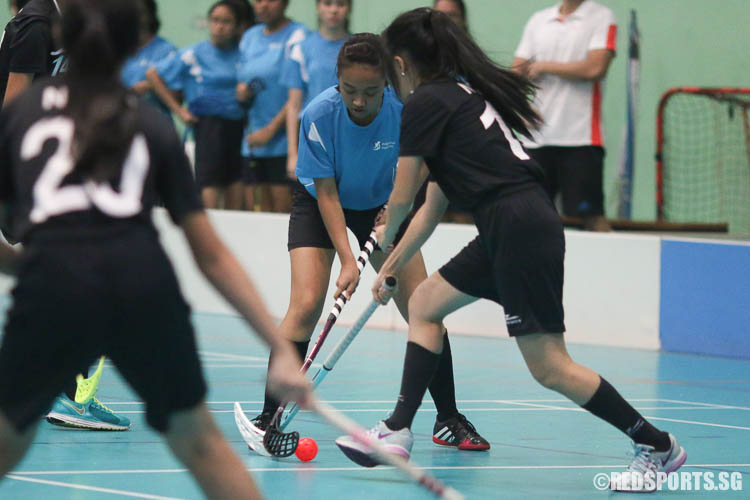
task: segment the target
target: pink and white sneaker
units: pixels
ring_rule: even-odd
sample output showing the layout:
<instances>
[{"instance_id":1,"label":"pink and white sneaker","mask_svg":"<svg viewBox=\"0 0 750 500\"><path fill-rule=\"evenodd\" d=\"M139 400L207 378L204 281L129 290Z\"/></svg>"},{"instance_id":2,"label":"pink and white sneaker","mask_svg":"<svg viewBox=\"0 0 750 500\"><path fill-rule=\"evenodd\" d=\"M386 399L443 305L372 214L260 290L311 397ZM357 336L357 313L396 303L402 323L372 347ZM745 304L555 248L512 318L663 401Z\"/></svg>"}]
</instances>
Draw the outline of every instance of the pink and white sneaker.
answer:
<instances>
[{"instance_id":1,"label":"pink and white sneaker","mask_svg":"<svg viewBox=\"0 0 750 500\"><path fill-rule=\"evenodd\" d=\"M378 424L367 432L367 436L373 440L377 440L388 452L402 457L408 460L410 455L413 444L413 436L411 430L406 428L396 431L389 429L383 420L378 423ZM360 443L351 437L347 435L337 438L335 443L349 459L361 466L366 467L372 467L383 464L373 452L371 448Z\"/></svg>"},{"instance_id":2,"label":"pink and white sneaker","mask_svg":"<svg viewBox=\"0 0 750 500\"><path fill-rule=\"evenodd\" d=\"M663 482L665 475L677 470L685 463L687 456L686 452L673 435L669 434L671 445L669 449L663 452L658 452L651 446L633 443L633 460L627 469L627 474L622 475L624 480L617 484L610 485L612 490L626 492L640 492L645 493L657 491L659 482Z\"/></svg>"}]
</instances>

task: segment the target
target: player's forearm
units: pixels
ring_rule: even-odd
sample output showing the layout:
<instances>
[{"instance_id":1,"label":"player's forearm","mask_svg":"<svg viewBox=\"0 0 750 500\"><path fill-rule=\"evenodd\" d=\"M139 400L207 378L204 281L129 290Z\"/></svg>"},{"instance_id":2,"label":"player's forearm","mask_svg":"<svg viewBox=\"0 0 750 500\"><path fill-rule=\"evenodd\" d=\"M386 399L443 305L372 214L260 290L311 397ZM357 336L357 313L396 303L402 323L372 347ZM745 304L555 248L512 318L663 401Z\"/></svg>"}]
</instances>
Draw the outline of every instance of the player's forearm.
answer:
<instances>
[{"instance_id":1,"label":"player's forearm","mask_svg":"<svg viewBox=\"0 0 750 500\"><path fill-rule=\"evenodd\" d=\"M440 220L444 209L439 211L432 210L425 204L418 210L398 244L383 265L389 273L397 273L417 253L434 231ZM388 209L390 212L390 205Z\"/></svg>"},{"instance_id":2,"label":"player's forearm","mask_svg":"<svg viewBox=\"0 0 750 500\"><path fill-rule=\"evenodd\" d=\"M299 130L299 116L302 104L302 92L296 89L291 89L289 92L289 97L287 105L286 122L286 127L288 143L288 157L296 156L298 152Z\"/></svg>"},{"instance_id":3,"label":"player's forearm","mask_svg":"<svg viewBox=\"0 0 750 500\"><path fill-rule=\"evenodd\" d=\"M283 108L279 112L272 120L267 126L273 133L275 135L286 125L288 105L286 103Z\"/></svg>"},{"instance_id":4,"label":"player's forearm","mask_svg":"<svg viewBox=\"0 0 750 500\"><path fill-rule=\"evenodd\" d=\"M585 81L598 81L606 75L607 67L599 62L594 60L587 59L585 60L566 63L556 62L540 62L536 63L540 68L540 72L553 75L570 80Z\"/></svg>"},{"instance_id":5,"label":"player's forearm","mask_svg":"<svg viewBox=\"0 0 750 500\"><path fill-rule=\"evenodd\" d=\"M181 105L168 88L158 73L155 68L150 68L147 72L147 80L150 84L155 94L173 113L177 114L181 110Z\"/></svg>"},{"instance_id":6,"label":"player's forearm","mask_svg":"<svg viewBox=\"0 0 750 500\"><path fill-rule=\"evenodd\" d=\"M8 77L8 81L6 86L6 90L2 106L4 108L27 89L33 83L33 74L19 73L10 73Z\"/></svg>"},{"instance_id":7,"label":"player's forearm","mask_svg":"<svg viewBox=\"0 0 750 500\"><path fill-rule=\"evenodd\" d=\"M523 76L528 76L528 69L529 61L526 59L515 57L511 65L510 69L514 72Z\"/></svg>"},{"instance_id":8,"label":"player's forearm","mask_svg":"<svg viewBox=\"0 0 750 500\"><path fill-rule=\"evenodd\" d=\"M394 241L399 229L411 210L412 203L404 200L394 200L392 196L388 203L388 207L386 211L386 224L384 245L388 246Z\"/></svg>"},{"instance_id":9,"label":"player's forearm","mask_svg":"<svg viewBox=\"0 0 750 500\"><path fill-rule=\"evenodd\" d=\"M12 275L15 274L19 256L19 252L10 245L0 240L0 273Z\"/></svg>"}]
</instances>

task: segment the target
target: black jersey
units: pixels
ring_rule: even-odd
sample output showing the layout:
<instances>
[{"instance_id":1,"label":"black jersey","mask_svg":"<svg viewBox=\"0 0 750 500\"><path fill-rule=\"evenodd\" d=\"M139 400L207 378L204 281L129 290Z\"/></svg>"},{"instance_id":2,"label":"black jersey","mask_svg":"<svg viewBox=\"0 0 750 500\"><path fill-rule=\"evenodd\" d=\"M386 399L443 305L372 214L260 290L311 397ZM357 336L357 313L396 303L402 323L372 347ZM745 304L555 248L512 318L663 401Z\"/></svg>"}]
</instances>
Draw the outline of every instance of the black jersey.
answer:
<instances>
[{"instance_id":1,"label":"black jersey","mask_svg":"<svg viewBox=\"0 0 750 500\"><path fill-rule=\"evenodd\" d=\"M55 42L52 32L52 25L60 18L56 3L52 0L30 0L18 14L7 24L0 47L0 103L4 97L10 73L33 74L35 78L41 76L55 76L67 70L67 60L63 52Z\"/></svg>"},{"instance_id":2,"label":"black jersey","mask_svg":"<svg viewBox=\"0 0 750 500\"><path fill-rule=\"evenodd\" d=\"M71 148L75 124L65 112L68 96L65 78L37 81L31 89L9 105L0 116L0 202L6 202L10 212L12 233L16 240L25 241L38 235L66 239L104 235L114 228L120 230L134 224L151 226L150 210L157 199L162 200L175 223L180 223L185 215L202 207L187 158L171 121L150 105L138 102L138 128L118 179L105 184L83 179L75 172Z\"/></svg>"},{"instance_id":3,"label":"black jersey","mask_svg":"<svg viewBox=\"0 0 750 500\"><path fill-rule=\"evenodd\" d=\"M493 107L467 85L450 79L446 79L423 84L406 100L402 113L400 145L400 156L419 156L425 159L433 180L437 181L447 198L461 208L472 209L486 199L516 191L543 180L543 169L529 157L516 137Z\"/></svg>"}]
</instances>

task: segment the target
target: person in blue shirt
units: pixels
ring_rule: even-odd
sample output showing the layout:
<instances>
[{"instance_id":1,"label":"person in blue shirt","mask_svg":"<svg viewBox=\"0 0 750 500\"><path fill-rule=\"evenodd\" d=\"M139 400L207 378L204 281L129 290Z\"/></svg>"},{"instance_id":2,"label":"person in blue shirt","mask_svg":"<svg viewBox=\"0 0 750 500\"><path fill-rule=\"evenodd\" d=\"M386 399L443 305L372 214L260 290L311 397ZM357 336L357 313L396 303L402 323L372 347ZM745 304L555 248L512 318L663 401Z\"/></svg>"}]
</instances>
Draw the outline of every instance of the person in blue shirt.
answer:
<instances>
[{"instance_id":1,"label":"person in blue shirt","mask_svg":"<svg viewBox=\"0 0 750 500\"><path fill-rule=\"evenodd\" d=\"M237 70L240 59L238 44L241 13L236 4L228 0L222 0L215 3L209 10L210 39L188 47L148 70L147 76L156 93L169 109L187 125L192 126L196 144L195 159L195 176L206 208L218 208L223 195L224 209L241 210L243 204L241 174L242 166L241 147L245 112L235 95ZM187 107L182 107L169 90L181 90Z\"/></svg>"},{"instance_id":2,"label":"person in blue shirt","mask_svg":"<svg viewBox=\"0 0 750 500\"><path fill-rule=\"evenodd\" d=\"M141 0L144 7L142 13L139 49L134 55L126 60L121 71L121 77L123 84L165 113L169 115L169 109L154 93L151 85L146 77L147 70L152 66L163 60L167 59L177 52L177 48L171 43L158 35L161 24L158 14L158 9L155 0Z\"/></svg>"},{"instance_id":3,"label":"person in blue shirt","mask_svg":"<svg viewBox=\"0 0 750 500\"><path fill-rule=\"evenodd\" d=\"M282 69L281 83L289 88L288 95L286 125L288 144L287 174L293 179L297 161L300 116L300 112L321 92L337 83L336 62L339 51L349 36L349 23L353 0L316 0L316 7L318 15L319 31L312 34L303 41L293 46L290 55Z\"/></svg>"},{"instance_id":4,"label":"person in blue shirt","mask_svg":"<svg viewBox=\"0 0 750 500\"><path fill-rule=\"evenodd\" d=\"M288 212L291 204L290 181L286 172L287 138L285 129L288 89L280 83L281 68L293 45L306 37L309 31L305 26L286 17L285 13L289 0L255 0L253 4L257 22L262 23L247 30L240 43L242 58L237 77L237 97L249 107L249 121L243 146L243 155L245 162L242 176L246 186L245 190L246 206L250 209L256 205L255 192L259 186L262 194L261 207L264 211Z\"/></svg>"},{"instance_id":5,"label":"person in blue shirt","mask_svg":"<svg viewBox=\"0 0 750 500\"><path fill-rule=\"evenodd\" d=\"M288 234L292 281L289 308L280 326L281 334L294 343L301 358L305 358L310 339L322 311L334 257L338 255L341 265L335 297L343 293L349 298L358 286L359 274L355 256L349 244L347 227L353 232L362 248L365 244L392 189L397 165L402 106L393 90L387 86L385 51L377 34L355 34L343 45L337 60L339 85L328 89L314 99L302 113L297 174ZM467 450L487 450L489 444L456 408L451 352L446 331L440 365L430 384L430 390L438 410L433 440L437 444ZM417 253L396 275L398 286L394 299L403 317L408 321L408 297L427 276L421 254ZM253 421L259 432L266 429L279 403L266 391L263 412ZM386 256L377 247L369 259L375 269L379 269Z\"/></svg>"}]
</instances>

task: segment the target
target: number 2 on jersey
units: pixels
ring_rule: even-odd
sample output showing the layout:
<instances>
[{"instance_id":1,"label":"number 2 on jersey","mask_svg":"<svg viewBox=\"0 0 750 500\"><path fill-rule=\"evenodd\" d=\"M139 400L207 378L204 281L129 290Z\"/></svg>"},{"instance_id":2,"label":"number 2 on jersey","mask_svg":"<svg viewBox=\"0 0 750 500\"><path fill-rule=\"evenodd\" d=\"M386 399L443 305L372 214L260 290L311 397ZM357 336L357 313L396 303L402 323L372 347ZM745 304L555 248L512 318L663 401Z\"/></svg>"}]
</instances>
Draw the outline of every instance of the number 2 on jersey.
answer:
<instances>
[{"instance_id":1,"label":"number 2 on jersey","mask_svg":"<svg viewBox=\"0 0 750 500\"><path fill-rule=\"evenodd\" d=\"M46 141L53 139L57 139L57 147L54 153L47 161L33 188L34 206L29 216L32 223L39 224L56 215L89 209L93 205L107 215L122 218L137 215L142 208L141 198L149 164L148 148L144 137L140 134L135 137L123 166L119 194L107 183L99 183L89 180L81 184L62 185L65 177L73 171L75 165L71 152L74 130L74 122L63 115L39 121L28 130L21 144L21 160L27 161L39 156Z\"/></svg>"}]
</instances>

